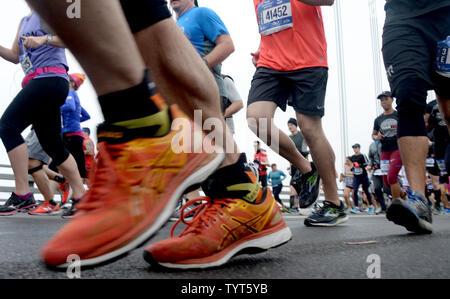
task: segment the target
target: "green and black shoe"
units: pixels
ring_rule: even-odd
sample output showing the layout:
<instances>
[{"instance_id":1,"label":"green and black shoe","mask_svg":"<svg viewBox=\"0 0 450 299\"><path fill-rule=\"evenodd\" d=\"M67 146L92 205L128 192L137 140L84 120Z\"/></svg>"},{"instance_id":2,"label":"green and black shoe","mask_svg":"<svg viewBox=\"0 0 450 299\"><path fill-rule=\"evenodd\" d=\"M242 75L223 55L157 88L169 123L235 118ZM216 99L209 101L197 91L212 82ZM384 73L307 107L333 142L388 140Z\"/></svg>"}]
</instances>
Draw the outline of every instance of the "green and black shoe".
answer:
<instances>
[{"instance_id":1,"label":"green and black shoe","mask_svg":"<svg viewBox=\"0 0 450 299\"><path fill-rule=\"evenodd\" d=\"M348 220L348 216L345 212L344 204L342 202L339 207L332 203L327 201L325 201L323 205L316 210L312 215L305 219L304 224L307 226L335 226L345 222Z\"/></svg>"}]
</instances>

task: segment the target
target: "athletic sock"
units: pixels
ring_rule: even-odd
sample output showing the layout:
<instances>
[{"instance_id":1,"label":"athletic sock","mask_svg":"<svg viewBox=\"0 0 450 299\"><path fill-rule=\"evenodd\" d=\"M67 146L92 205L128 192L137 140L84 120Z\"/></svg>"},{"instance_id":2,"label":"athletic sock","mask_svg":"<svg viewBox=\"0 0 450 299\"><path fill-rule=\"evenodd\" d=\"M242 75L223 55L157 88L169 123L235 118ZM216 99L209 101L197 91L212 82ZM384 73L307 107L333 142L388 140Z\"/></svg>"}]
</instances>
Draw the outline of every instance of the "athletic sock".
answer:
<instances>
[{"instance_id":1,"label":"athletic sock","mask_svg":"<svg viewBox=\"0 0 450 299\"><path fill-rule=\"evenodd\" d=\"M26 199L30 198L31 194L31 192L30 192L25 195L20 195L14 192L15 195L22 199Z\"/></svg>"},{"instance_id":2,"label":"athletic sock","mask_svg":"<svg viewBox=\"0 0 450 299\"><path fill-rule=\"evenodd\" d=\"M64 177L59 176L55 176L54 178L54 182L55 180L56 182L64 184L66 181Z\"/></svg>"},{"instance_id":3,"label":"athletic sock","mask_svg":"<svg viewBox=\"0 0 450 299\"><path fill-rule=\"evenodd\" d=\"M218 170L213 174L202 184L202 188L206 195L213 199L232 198L237 198L242 199L250 203L258 203L261 199L261 188L251 170L247 165L247 159L245 153L242 153L238 161L234 164L222 168Z\"/></svg>"},{"instance_id":4,"label":"athletic sock","mask_svg":"<svg viewBox=\"0 0 450 299\"><path fill-rule=\"evenodd\" d=\"M150 98L152 95L152 91L149 86L149 76L148 71L146 69L143 80L139 85L123 90L104 95L99 97L99 102L105 118L106 123L115 125L131 129L159 126L156 135L159 136L163 135L170 130L170 118L169 111L167 106L161 110L158 107Z\"/></svg>"},{"instance_id":5,"label":"athletic sock","mask_svg":"<svg viewBox=\"0 0 450 299\"><path fill-rule=\"evenodd\" d=\"M50 200L49 202L52 206L56 206L57 204L54 200Z\"/></svg>"}]
</instances>

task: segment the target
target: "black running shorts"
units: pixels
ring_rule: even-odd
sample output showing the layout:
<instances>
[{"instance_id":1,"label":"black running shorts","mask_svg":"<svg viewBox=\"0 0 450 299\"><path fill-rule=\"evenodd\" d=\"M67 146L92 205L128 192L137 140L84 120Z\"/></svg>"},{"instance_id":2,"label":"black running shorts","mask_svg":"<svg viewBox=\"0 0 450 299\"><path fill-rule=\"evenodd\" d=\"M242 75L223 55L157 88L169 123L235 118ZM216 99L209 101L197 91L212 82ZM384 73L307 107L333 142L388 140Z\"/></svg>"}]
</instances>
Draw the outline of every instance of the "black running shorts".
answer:
<instances>
[{"instance_id":1,"label":"black running shorts","mask_svg":"<svg viewBox=\"0 0 450 299\"><path fill-rule=\"evenodd\" d=\"M275 102L279 108L286 112L287 105L292 106L296 112L304 115L317 116L323 117L325 111L324 107L327 82L328 78L328 68L322 67L316 67L284 72L278 71L264 67L258 67L252 81L248 99L248 106L255 102L264 101Z\"/></svg>"},{"instance_id":2,"label":"black running shorts","mask_svg":"<svg viewBox=\"0 0 450 299\"><path fill-rule=\"evenodd\" d=\"M450 34L450 7L446 7L418 17L400 20L397 22L391 22L385 25L383 35L383 55L390 85L394 97L400 83L406 79L421 79L428 83L428 90L434 90L444 98L450 94L450 79L437 74L434 69L438 42L445 40Z\"/></svg>"}]
</instances>

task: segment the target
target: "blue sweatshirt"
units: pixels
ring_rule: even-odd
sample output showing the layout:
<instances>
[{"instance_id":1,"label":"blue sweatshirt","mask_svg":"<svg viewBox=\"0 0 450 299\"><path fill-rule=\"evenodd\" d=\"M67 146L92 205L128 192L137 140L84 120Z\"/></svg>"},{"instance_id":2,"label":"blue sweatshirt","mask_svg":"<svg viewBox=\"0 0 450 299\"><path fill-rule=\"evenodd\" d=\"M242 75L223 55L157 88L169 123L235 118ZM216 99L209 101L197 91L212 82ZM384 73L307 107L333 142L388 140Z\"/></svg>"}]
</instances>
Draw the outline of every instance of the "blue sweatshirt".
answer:
<instances>
[{"instance_id":1,"label":"blue sweatshirt","mask_svg":"<svg viewBox=\"0 0 450 299\"><path fill-rule=\"evenodd\" d=\"M282 184L282 182L286 177L286 176L283 171L279 170L278 170L274 172L273 171L269 173L268 178L269 182L270 180L272 184L272 186L277 186Z\"/></svg>"},{"instance_id":2,"label":"blue sweatshirt","mask_svg":"<svg viewBox=\"0 0 450 299\"><path fill-rule=\"evenodd\" d=\"M77 132L81 131L81 127L80 123L90 119L90 116L85 109L81 107L80 101L76 91L72 90L69 93L65 103L61 108L61 112L63 121L63 128L62 132L64 133Z\"/></svg>"}]
</instances>

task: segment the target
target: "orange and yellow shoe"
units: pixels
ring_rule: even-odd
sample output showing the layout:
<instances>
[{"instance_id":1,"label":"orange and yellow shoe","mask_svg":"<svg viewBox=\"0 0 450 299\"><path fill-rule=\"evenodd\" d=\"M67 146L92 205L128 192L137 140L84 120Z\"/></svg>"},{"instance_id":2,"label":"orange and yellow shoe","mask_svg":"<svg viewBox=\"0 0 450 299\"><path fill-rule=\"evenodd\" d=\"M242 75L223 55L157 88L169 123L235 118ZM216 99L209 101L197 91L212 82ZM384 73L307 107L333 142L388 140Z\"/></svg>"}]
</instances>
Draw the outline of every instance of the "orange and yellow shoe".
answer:
<instances>
[{"instance_id":1,"label":"orange and yellow shoe","mask_svg":"<svg viewBox=\"0 0 450 299\"><path fill-rule=\"evenodd\" d=\"M172 143L179 145L192 134L193 126L180 126L161 137L151 137L149 130L143 129L126 129L122 127L101 124L98 129L98 160L89 190L77 206L77 213L53 238L42 250L41 254L46 264L55 267L68 267L67 256L74 254L80 256L81 266L92 266L116 259L146 242L165 224L172 214L179 199L187 188L204 181L223 162L224 154L215 152L209 155L207 151L196 153L179 152ZM170 109L171 119L184 119L185 123L193 124L173 105Z\"/></svg>"},{"instance_id":2,"label":"orange and yellow shoe","mask_svg":"<svg viewBox=\"0 0 450 299\"><path fill-rule=\"evenodd\" d=\"M35 209L31 211L28 212L29 215L40 216L45 216L57 214L60 212L60 207L57 205L54 206L49 203L49 202L46 201L40 205Z\"/></svg>"},{"instance_id":3,"label":"orange and yellow shoe","mask_svg":"<svg viewBox=\"0 0 450 299\"><path fill-rule=\"evenodd\" d=\"M260 189L255 203L250 203L246 200L226 198L213 200L207 197L191 200L183 207L180 220L176 222L171 232L171 238L149 245L144 252L144 259L152 265L157 265L169 268L187 269L216 267L226 263L234 256L240 253L250 253L259 252L282 245L291 239L291 232L282 218L281 212L269 189ZM203 202L189 212L195 211L195 215L192 221L188 222L183 219L184 209L197 202ZM177 237L173 236L176 225L181 222L185 223L188 227Z\"/></svg>"}]
</instances>

